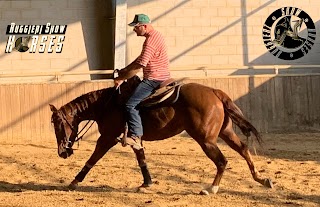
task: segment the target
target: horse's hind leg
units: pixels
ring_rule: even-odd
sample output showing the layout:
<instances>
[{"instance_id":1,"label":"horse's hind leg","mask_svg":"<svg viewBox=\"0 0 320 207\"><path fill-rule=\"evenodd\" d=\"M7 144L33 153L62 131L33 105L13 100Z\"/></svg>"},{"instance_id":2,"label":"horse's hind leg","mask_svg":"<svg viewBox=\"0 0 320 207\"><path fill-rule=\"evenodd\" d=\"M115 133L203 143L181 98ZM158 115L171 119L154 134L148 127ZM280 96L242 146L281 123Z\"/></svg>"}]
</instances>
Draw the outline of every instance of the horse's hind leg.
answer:
<instances>
[{"instance_id":1,"label":"horse's hind leg","mask_svg":"<svg viewBox=\"0 0 320 207\"><path fill-rule=\"evenodd\" d=\"M77 175L73 181L72 181L68 187L71 191L72 190L76 189L77 186L80 181L81 183L87 174L96 163L105 155L107 151L117 144L118 143L114 140L116 139L107 139L104 137L100 136L100 137L97 141L95 149L93 153L82 169Z\"/></svg>"},{"instance_id":2,"label":"horse's hind leg","mask_svg":"<svg viewBox=\"0 0 320 207\"><path fill-rule=\"evenodd\" d=\"M259 173L257 169L255 167L249 150L246 144L242 142L238 136L237 136L232 128L232 124L230 120L228 120L228 122L227 126L223 129L221 131L219 135L229 146L240 154L246 161L249 167L249 168L254 180L267 187L272 188L272 183L270 179L265 179L261 178Z\"/></svg>"},{"instance_id":3,"label":"horse's hind leg","mask_svg":"<svg viewBox=\"0 0 320 207\"><path fill-rule=\"evenodd\" d=\"M199 143L203 150L207 156L209 158L214 162L217 168L217 173L212 184L209 188L204 189L199 193L203 195L209 195L207 194L212 193L216 194L218 191L220 182L225 169L227 164L227 160L226 159L218 147L215 142L211 141L216 139L217 138L213 139L205 139L204 143Z\"/></svg>"},{"instance_id":4,"label":"horse's hind leg","mask_svg":"<svg viewBox=\"0 0 320 207\"><path fill-rule=\"evenodd\" d=\"M143 176L143 180L144 180L142 185L140 186L143 187L148 187L152 185L152 180L149 171L147 167L147 162L146 164L144 150L143 148L138 150L134 149L133 149L136 155L137 160Z\"/></svg>"},{"instance_id":5,"label":"horse's hind leg","mask_svg":"<svg viewBox=\"0 0 320 207\"><path fill-rule=\"evenodd\" d=\"M222 117L222 110L217 109L213 111L209 110L207 111L208 113L201 115L201 120L195 119L193 125L189 125L186 130L189 135L194 138L195 141L200 145L202 149L210 160L213 161L216 166L217 170L214 180L211 186L201 191L200 194L204 195L208 195L210 193L214 193L214 194L218 192L220 182L226 167L227 163L226 159L220 150L217 145L217 139L221 128L223 123L219 118ZM216 116L214 117L210 116L214 113Z\"/></svg>"}]
</instances>

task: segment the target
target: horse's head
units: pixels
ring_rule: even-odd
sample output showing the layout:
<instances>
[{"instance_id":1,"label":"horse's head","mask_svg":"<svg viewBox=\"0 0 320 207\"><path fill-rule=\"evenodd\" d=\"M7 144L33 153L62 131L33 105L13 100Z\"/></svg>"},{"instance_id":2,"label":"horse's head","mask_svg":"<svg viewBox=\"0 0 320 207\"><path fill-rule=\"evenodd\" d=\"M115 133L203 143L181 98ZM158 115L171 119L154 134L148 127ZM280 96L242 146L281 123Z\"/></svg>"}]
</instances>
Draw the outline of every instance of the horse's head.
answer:
<instances>
[{"instance_id":1,"label":"horse's head","mask_svg":"<svg viewBox=\"0 0 320 207\"><path fill-rule=\"evenodd\" d=\"M77 134L78 129L77 128L72 126L72 120L69 119L73 117L71 117L67 116L63 111L59 110L56 109L56 107L50 104L50 108L52 112L51 122L53 123L55 131L56 139L57 139L58 151L59 156L65 159L72 155L73 151L72 147L75 141Z\"/></svg>"}]
</instances>

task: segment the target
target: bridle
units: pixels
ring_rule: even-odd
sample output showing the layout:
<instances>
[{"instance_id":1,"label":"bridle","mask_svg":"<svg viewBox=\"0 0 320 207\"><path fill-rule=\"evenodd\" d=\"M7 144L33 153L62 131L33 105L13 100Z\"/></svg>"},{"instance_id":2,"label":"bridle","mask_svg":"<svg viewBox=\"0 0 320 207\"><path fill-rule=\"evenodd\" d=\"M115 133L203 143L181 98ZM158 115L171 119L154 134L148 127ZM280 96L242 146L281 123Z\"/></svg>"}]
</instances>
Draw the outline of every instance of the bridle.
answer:
<instances>
[{"instance_id":1,"label":"bridle","mask_svg":"<svg viewBox=\"0 0 320 207\"><path fill-rule=\"evenodd\" d=\"M72 135L69 136L67 142L68 142L67 149L68 147L71 148L72 146L72 145L82 139L84 135L85 135L95 122L94 120L91 124L81 136L79 136L83 130L87 127L91 120L88 120L84 127L78 132L77 131L73 126L68 120L66 116L63 112L60 112L61 115L64 121L65 121L72 131L71 135L72 133L76 134L75 138L74 140L70 140L70 136Z\"/></svg>"}]
</instances>

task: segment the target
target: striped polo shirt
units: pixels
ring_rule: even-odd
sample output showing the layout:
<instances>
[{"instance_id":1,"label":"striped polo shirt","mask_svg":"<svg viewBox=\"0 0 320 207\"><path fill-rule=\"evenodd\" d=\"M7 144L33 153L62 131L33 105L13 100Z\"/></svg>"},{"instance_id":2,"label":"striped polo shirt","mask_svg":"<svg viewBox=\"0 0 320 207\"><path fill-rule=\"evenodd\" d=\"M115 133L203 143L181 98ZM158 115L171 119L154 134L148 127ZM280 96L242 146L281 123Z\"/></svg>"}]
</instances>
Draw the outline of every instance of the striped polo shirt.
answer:
<instances>
[{"instance_id":1,"label":"striped polo shirt","mask_svg":"<svg viewBox=\"0 0 320 207\"><path fill-rule=\"evenodd\" d=\"M136 59L136 63L137 63L143 66L143 77L144 79L164 81L170 78L169 67L169 60L167 52L167 47L164 38L161 33L155 30L151 30L146 36L140 56Z\"/></svg>"}]
</instances>

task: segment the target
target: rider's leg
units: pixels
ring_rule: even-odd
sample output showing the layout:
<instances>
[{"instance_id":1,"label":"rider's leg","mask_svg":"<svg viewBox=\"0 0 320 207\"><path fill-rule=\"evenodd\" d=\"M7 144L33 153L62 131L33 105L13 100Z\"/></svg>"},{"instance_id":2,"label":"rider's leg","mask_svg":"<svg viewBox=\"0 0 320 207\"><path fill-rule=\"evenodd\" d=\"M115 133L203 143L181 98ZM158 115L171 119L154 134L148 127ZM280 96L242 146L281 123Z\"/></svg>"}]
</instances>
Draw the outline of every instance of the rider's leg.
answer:
<instances>
[{"instance_id":1,"label":"rider's leg","mask_svg":"<svg viewBox=\"0 0 320 207\"><path fill-rule=\"evenodd\" d=\"M128 127L128 134L127 143L136 149L140 149L142 148L141 144L141 140L140 138L142 137L143 133L142 121L140 115L139 110L137 106L141 101L151 94L154 90L156 88L160 85L161 81L150 80L144 79L138 86L135 90L132 96L130 97L125 106L126 107Z\"/></svg>"}]
</instances>

